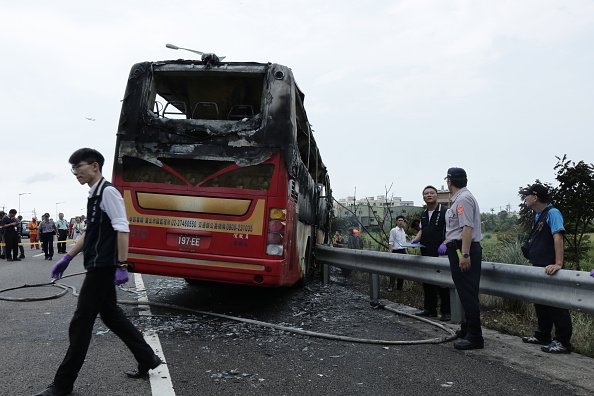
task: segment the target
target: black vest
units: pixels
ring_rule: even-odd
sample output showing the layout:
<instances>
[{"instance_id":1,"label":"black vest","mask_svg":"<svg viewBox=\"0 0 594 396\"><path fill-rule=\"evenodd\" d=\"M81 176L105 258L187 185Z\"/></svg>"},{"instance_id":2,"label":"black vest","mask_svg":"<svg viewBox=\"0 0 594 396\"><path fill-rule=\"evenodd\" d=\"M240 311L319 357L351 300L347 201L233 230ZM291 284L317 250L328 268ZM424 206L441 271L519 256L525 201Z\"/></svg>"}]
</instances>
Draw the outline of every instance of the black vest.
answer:
<instances>
[{"instance_id":1,"label":"black vest","mask_svg":"<svg viewBox=\"0 0 594 396\"><path fill-rule=\"evenodd\" d=\"M554 241L550 226L547 223L546 218L548 215L548 210L544 215L543 221L539 221L532 233L530 239L529 262L535 266L544 267L555 263L555 256Z\"/></svg>"},{"instance_id":2,"label":"black vest","mask_svg":"<svg viewBox=\"0 0 594 396\"><path fill-rule=\"evenodd\" d=\"M429 218L428 210L423 211L421 218L421 229L422 231L420 243L426 247L421 249L421 254L424 256L429 256L438 257L438 249L445 239L445 215L446 209L439 203L437 207L433 212L431 218Z\"/></svg>"},{"instance_id":3,"label":"black vest","mask_svg":"<svg viewBox=\"0 0 594 396\"><path fill-rule=\"evenodd\" d=\"M113 228L109 216L100 207L105 188L113 185L102 178L92 196L88 198L87 211L87 226L84 239L84 266L86 270L97 268L113 267L116 265L117 233Z\"/></svg>"}]
</instances>

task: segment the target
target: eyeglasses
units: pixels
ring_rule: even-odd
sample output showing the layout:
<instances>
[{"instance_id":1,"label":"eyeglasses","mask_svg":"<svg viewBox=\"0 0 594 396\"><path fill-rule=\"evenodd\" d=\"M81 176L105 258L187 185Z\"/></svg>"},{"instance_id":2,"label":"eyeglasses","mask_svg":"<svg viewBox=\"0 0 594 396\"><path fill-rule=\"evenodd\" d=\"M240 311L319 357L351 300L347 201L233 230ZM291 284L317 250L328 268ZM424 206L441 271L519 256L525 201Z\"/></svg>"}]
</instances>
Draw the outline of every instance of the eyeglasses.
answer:
<instances>
[{"instance_id":1,"label":"eyeglasses","mask_svg":"<svg viewBox=\"0 0 594 396\"><path fill-rule=\"evenodd\" d=\"M76 165L72 166L71 171L73 174L77 174L77 173L81 167L88 165L92 165L88 163L82 163L82 162Z\"/></svg>"}]
</instances>

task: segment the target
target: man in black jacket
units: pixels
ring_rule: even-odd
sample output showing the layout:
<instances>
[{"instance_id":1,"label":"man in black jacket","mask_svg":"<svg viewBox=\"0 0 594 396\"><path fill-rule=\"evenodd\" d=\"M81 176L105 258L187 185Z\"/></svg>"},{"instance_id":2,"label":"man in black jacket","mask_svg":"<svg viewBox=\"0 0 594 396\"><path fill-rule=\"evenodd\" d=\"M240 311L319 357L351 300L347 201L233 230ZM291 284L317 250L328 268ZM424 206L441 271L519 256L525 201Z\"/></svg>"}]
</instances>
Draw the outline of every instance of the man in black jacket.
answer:
<instances>
[{"instance_id":1,"label":"man in black jacket","mask_svg":"<svg viewBox=\"0 0 594 396\"><path fill-rule=\"evenodd\" d=\"M445 215L447 208L437 203L437 189L430 185L423 189L423 199L426 204L426 208L422 214L420 224L421 228L411 243L419 243L424 246L421 248L421 256L437 257L446 254L445 237ZM416 314L418 316L437 316L437 309L438 295L441 301L440 309L441 313L440 320L445 321L451 320L450 297L448 288L426 283L423 283L424 295L424 310Z\"/></svg>"}]
</instances>

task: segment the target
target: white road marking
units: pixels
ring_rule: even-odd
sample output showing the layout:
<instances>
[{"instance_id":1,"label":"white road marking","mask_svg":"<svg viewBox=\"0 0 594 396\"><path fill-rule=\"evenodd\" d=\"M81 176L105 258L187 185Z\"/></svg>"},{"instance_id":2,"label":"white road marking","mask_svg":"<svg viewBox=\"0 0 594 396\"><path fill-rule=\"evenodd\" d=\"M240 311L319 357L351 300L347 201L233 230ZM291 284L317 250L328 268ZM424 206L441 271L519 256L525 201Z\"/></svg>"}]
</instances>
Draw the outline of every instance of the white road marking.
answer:
<instances>
[{"instance_id":1,"label":"white road marking","mask_svg":"<svg viewBox=\"0 0 594 396\"><path fill-rule=\"evenodd\" d=\"M161 364L156 369L149 371L149 376L152 393L153 396L175 396L175 394L167 364ZM139 315L152 315L150 308L150 306L141 304L148 301L146 290L140 273L135 273L134 276L135 284L138 295L139 308L143 308L139 311ZM166 361L158 335L155 331L145 330L143 334L145 339L155 352L161 359L165 363Z\"/></svg>"}]
</instances>

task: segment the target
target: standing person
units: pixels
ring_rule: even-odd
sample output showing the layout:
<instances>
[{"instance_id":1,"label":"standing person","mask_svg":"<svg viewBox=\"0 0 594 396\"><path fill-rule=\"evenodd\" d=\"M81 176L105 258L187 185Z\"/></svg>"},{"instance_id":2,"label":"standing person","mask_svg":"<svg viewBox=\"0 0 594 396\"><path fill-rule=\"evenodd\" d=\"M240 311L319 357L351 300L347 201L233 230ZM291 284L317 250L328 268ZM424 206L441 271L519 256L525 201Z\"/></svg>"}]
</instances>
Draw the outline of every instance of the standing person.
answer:
<instances>
[{"instance_id":1,"label":"standing person","mask_svg":"<svg viewBox=\"0 0 594 396\"><path fill-rule=\"evenodd\" d=\"M21 215L18 215L17 218L18 222L17 233L17 240L19 252L20 253L18 258L21 259L25 259L24 248L22 244L22 236L23 224L24 226L22 219L23 219Z\"/></svg>"},{"instance_id":2,"label":"standing person","mask_svg":"<svg viewBox=\"0 0 594 396\"><path fill-rule=\"evenodd\" d=\"M6 215L4 211L0 209L0 243L1 247L0 258L2 260L6 259L6 246L4 237L4 233L3 220Z\"/></svg>"},{"instance_id":3,"label":"standing person","mask_svg":"<svg viewBox=\"0 0 594 396\"><path fill-rule=\"evenodd\" d=\"M344 244L344 240L342 234L340 230L336 230L334 237L333 246L336 247L343 247Z\"/></svg>"},{"instance_id":4,"label":"standing person","mask_svg":"<svg viewBox=\"0 0 594 396\"><path fill-rule=\"evenodd\" d=\"M77 216L73 225L72 230L72 237L75 241L79 239L80 237L84 232L86 228L86 226L82 221L80 216Z\"/></svg>"},{"instance_id":5,"label":"standing person","mask_svg":"<svg viewBox=\"0 0 594 396\"><path fill-rule=\"evenodd\" d=\"M406 249L401 246L406 243L406 233L404 229L405 223L405 219L403 215L399 215L396 219L396 227L390 230L389 239L389 251L393 253L405 254L407 253ZM387 291L392 292L396 283L396 290L403 290L404 279L398 278L396 281L396 277L391 276L389 281L389 285Z\"/></svg>"},{"instance_id":6,"label":"standing person","mask_svg":"<svg viewBox=\"0 0 594 396\"><path fill-rule=\"evenodd\" d=\"M563 268L564 260L564 220L560 211L548 202L549 198L549 189L541 184L534 184L529 188L522 191L525 205L534 211L535 215L533 222L533 226L528 243L527 257L533 266L543 267L545 275L552 276L559 270ZM522 337L522 341L526 343L543 345L540 349L545 352L558 354L571 352L572 323L570 313L568 309L549 306L534 303L538 324L533 336ZM555 328L555 338L551 339L553 324Z\"/></svg>"},{"instance_id":7,"label":"standing person","mask_svg":"<svg viewBox=\"0 0 594 396\"><path fill-rule=\"evenodd\" d=\"M4 216L2 219L2 225L4 232L4 237L6 249L6 261L20 261L20 258L18 256L18 234L17 229L18 225L18 221L16 217L17 211L16 209L10 209L9 214Z\"/></svg>"},{"instance_id":8,"label":"standing person","mask_svg":"<svg viewBox=\"0 0 594 396\"><path fill-rule=\"evenodd\" d=\"M52 260L54 252L53 243L53 237L56 232L56 228L54 222L50 218L49 213L45 213L42 217L42 221L39 225L40 237L41 242L43 251L45 256L45 260Z\"/></svg>"},{"instance_id":9,"label":"standing person","mask_svg":"<svg viewBox=\"0 0 594 396\"><path fill-rule=\"evenodd\" d=\"M57 249L59 254L66 254L66 241L68 234L68 222L64 218L64 214L59 212L59 219L55 222L58 234L58 238Z\"/></svg>"},{"instance_id":10,"label":"standing person","mask_svg":"<svg viewBox=\"0 0 594 396\"><path fill-rule=\"evenodd\" d=\"M482 334L480 315L479 289L482 259L482 248L480 242L482 238L480 223L480 211L478 203L466 186L468 181L466 171L461 168L450 168L447 172L446 180L451 196L451 205L446 214L446 244L452 278L460 299L464 312L461 327L456 333L461 340L453 344L458 350L481 349L485 346Z\"/></svg>"},{"instance_id":11,"label":"standing person","mask_svg":"<svg viewBox=\"0 0 594 396\"><path fill-rule=\"evenodd\" d=\"M32 217L32 219L28 224L29 232L29 236L31 245L30 248L32 249L36 248L38 250L40 249L39 238L39 225L36 217Z\"/></svg>"},{"instance_id":12,"label":"standing person","mask_svg":"<svg viewBox=\"0 0 594 396\"><path fill-rule=\"evenodd\" d=\"M159 366L162 362L143 338L141 334L128 319L116 302L116 291L114 283L119 285L128 281L127 263L129 234L129 227L122 197L118 190L101 175L104 158L98 151L88 148L83 148L74 152L69 159L73 173L80 184L87 184L90 188L87 209L88 222L86 231L69 251L52 267L52 278L60 279L73 257L83 250L84 256L84 266L87 271L79 295L77 307L70 324L69 331L70 345L63 361L55 374L54 381L47 389L35 396L54 396L70 394L88 350L96 317L100 314L104 324L118 336L132 352L138 363L138 371L127 373L130 378L148 378L148 371Z\"/></svg>"},{"instance_id":13,"label":"standing person","mask_svg":"<svg viewBox=\"0 0 594 396\"><path fill-rule=\"evenodd\" d=\"M421 216L420 225L420 229L411 243L419 243L424 246L420 248L422 256L437 257L446 253L445 238L445 214L447 209L437 202L437 189L430 185L423 189L422 194L426 207ZM449 288L426 283L423 283L424 297L424 309L416 316L437 316L437 309L438 295L441 302L440 308L441 314L440 321L451 321L450 299Z\"/></svg>"}]
</instances>

